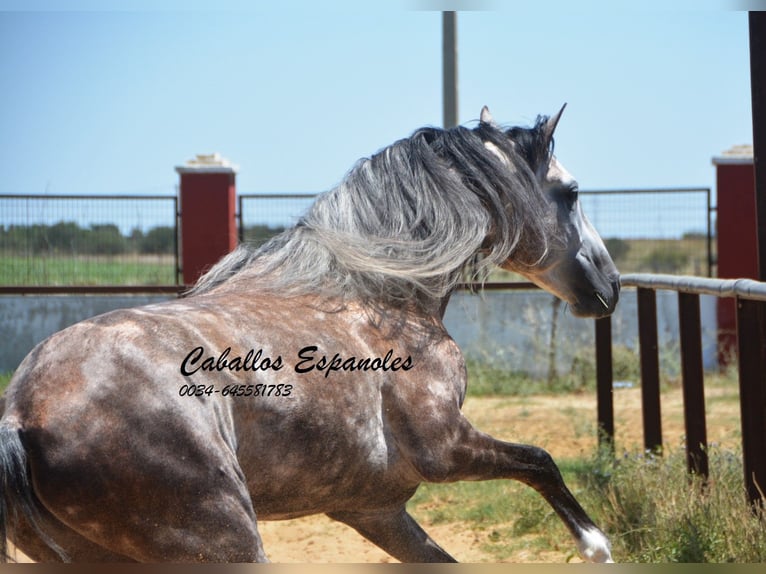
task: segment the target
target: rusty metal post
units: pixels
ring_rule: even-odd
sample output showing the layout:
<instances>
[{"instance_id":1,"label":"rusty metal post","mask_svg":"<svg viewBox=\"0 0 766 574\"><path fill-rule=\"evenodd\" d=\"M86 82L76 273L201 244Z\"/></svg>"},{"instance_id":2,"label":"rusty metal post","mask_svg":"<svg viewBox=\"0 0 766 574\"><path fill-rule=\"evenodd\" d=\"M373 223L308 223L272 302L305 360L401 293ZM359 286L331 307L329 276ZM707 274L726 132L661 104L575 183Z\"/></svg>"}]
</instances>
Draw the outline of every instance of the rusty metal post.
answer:
<instances>
[{"instance_id":1,"label":"rusty metal post","mask_svg":"<svg viewBox=\"0 0 766 574\"><path fill-rule=\"evenodd\" d=\"M751 96L752 104L755 183L756 215L758 246L759 279L766 282L766 164L766 103L766 12L749 12L749 19L751 86Z\"/></svg>"},{"instance_id":2,"label":"rusty metal post","mask_svg":"<svg viewBox=\"0 0 766 574\"><path fill-rule=\"evenodd\" d=\"M740 394L744 473L746 489L750 503L764 505L763 493L766 488L766 386L764 384L764 373L766 373L766 303L737 298L737 322Z\"/></svg>"},{"instance_id":3,"label":"rusty metal post","mask_svg":"<svg viewBox=\"0 0 766 574\"><path fill-rule=\"evenodd\" d=\"M644 431L644 447L647 451L662 452L662 435L658 346L656 300L656 293L653 289L637 288L637 295L641 377L642 410Z\"/></svg>"},{"instance_id":4,"label":"rusty metal post","mask_svg":"<svg viewBox=\"0 0 766 574\"><path fill-rule=\"evenodd\" d=\"M682 366L684 413L686 436L687 466L690 473L708 477L708 465L703 372L699 294L678 292L678 300L680 339Z\"/></svg>"},{"instance_id":5,"label":"rusty metal post","mask_svg":"<svg viewBox=\"0 0 766 574\"><path fill-rule=\"evenodd\" d=\"M612 348L611 317L606 317L595 320L596 366L597 392L597 415L599 438L598 436L599 446L614 450L614 428Z\"/></svg>"},{"instance_id":6,"label":"rusty metal post","mask_svg":"<svg viewBox=\"0 0 766 574\"><path fill-rule=\"evenodd\" d=\"M750 502L764 507L763 493L766 488L766 310L763 303L743 300L738 300L737 311L740 364L740 393L745 474L745 482ZM755 203L758 249L758 274L761 281L766 280L766 29L766 12L749 12L749 27L754 158Z\"/></svg>"}]
</instances>

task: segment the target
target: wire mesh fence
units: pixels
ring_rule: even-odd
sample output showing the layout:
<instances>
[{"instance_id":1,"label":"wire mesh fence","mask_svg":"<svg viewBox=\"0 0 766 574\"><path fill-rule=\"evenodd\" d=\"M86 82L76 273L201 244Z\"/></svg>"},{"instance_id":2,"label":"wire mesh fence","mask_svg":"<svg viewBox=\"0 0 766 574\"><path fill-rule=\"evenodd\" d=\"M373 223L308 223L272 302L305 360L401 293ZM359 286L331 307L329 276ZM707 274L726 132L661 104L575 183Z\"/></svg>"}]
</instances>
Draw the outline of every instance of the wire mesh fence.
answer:
<instances>
[{"instance_id":1,"label":"wire mesh fence","mask_svg":"<svg viewBox=\"0 0 766 574\"><path fill-rule=\"evenodd\" d=\"M125 285L177 285L178 252L177 229L177 200L175 196L82 196L0 195L0 286L78 286Z\"/></svg>"},{"instance_id":2,"label":"wire mesh fence","mask_svg":"<svg viewBox=\"0 0 766 574\"><path fill-rule=\"evenodd\" d=\"M300 194L244 194L238 196L239 220L239 241L259 246L286 229L295 225L302 214L311 206L317 195L312 193L304 193Z\"/></svg>"},{"instance_id":3,"label":"wire mesh fence","mask_svg":"<svg viewBox=\"0 0 766 574\"><path fill-rule=\"evenodd\" d=\"M178 254L177 199L173 196L64 196L0 195L0 286L31 285L177 285ZM714 275L714 212L711 208L709 188L693 189L585 191L580 193L583 209L601 235L621 272L653 272L701 275ZM295 224L312 203L317 194L243 194L239 196L239 240L258 245ZM489 276L489 282L515 280L514 276L498 271Z\"/></svg>"},{"instance_id":4,"label":"wire mesh fence","mask_svg":"<svg viewBox=\"0 0 766 574\"><path fill-rule=\"evenodd\" d=\"M713 276L715 257L714 248L714 213L711 203L711 190L707 188L687 189L617 190L580 193L583 209L603 239L621 273L646 272Z\"/></svg>"},{"instance_id":5,"label":"wire mesh fence","mask_svg":"<svg viewBox=\"0 0 766 574\"><path fill-rule=\"evenodd\" d=\"M714 212L711 206L711 192L709 188L685 188L677 189L580 191L582 208L601 236L621 273L648 272L713 276L715 258L713 237L714 223ZM239 196L240 208L240 239L258 245L295 223L317 197L313 194L246 194ZM513 275L498 271L490 276L489 281L506 281L515 279Z\"/></svg>"}]
</instances>

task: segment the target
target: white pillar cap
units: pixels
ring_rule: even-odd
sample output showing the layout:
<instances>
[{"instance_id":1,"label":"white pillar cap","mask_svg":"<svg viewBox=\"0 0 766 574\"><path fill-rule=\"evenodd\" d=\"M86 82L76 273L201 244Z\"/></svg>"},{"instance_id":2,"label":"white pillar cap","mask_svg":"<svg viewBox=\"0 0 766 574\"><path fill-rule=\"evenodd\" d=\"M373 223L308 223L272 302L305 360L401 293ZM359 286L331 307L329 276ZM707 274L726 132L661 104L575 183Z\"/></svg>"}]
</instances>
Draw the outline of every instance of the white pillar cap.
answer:
<instances>
[{"instance_id":1,"label":"white pillar cap","mask_svg":"<svg viewBox=\"0 0 766 574\"><path fill-rule=\"evenodd\" d=\"M711 162L715 165L735 165L740 164L744 165L749 164L753 164L754 160L753 159L754 156L753 145L749 144L743 144L741 145L736 145L721 153L721 155L713 157Z\"/></svg>"},{"instance_id":2,"label":"white pillar cap","mask_svg":"<svg viewBox=\"0 0 766 574\"><path fill-rule=\"evenodd\" d=\"M239 166L233 164L227 159L222 157L218 152L210 154L197 154L195 158L188 160L183 166L176 166L175 170L180 174L191 173L222 173L233 174L238 172Z\"/></svg>"}]
</instances>

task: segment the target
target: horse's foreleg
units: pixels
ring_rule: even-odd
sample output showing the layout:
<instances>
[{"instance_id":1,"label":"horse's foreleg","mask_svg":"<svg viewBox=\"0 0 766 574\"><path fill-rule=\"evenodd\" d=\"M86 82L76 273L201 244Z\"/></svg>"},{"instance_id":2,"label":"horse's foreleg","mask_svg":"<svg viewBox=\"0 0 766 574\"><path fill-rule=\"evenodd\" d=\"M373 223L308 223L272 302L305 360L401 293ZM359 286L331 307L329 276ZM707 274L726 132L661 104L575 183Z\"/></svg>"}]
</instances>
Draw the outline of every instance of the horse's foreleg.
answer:
<instances>
[{"instance_id":1,"label":"horse's foreleg","mask_svg":"<svg viewBox=\"0 0 766 574\"><path fill-rule=\"evenodd\" d=\"M382 549L401 562L421 563L428 562L457 562L436 543L403 508L388 513L384 512L358 513L333 513L328 516L352 527L364 537Z\"/></svg>"},{"instance_id":2,"label":"horse's foreleg","mask_svg":"<svg viewBox=\"0 0 766 574\"><path fill-rule=\"evenodd\" d=\"M612 562L610 546L606 537L590 518L567 488L559 471L551 456L544 450L538 447L509 443L495 439L476 430L465 422L461 429L451 433L451 440L443 442L440 449L419 449L413 453L413 463L427 482L448 482L464 480L487 480L504 478L518 480L534 488L546 499L568 528L576 540L579 551L586 560L594 562Z\"/></svg>"}]
</instances>

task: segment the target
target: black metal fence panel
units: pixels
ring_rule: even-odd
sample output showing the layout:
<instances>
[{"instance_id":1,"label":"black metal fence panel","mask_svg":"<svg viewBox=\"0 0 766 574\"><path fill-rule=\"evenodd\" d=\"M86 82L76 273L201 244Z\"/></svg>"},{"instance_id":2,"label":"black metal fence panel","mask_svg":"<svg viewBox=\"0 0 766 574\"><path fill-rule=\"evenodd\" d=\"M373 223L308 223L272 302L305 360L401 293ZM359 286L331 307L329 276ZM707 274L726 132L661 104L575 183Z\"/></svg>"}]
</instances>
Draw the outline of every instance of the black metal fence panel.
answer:
<instances>
[{"instance_id":1,"label":"black metal fence panel","mask_svg":"<svg viewBox=\"0 0 766 574\"><path fill-rule=\"evenodd\" d=\"M711 205L711 192L709 188L686 188L682 189L618 190L579 193L584 211L603 239L621 273L663 273L705 276L713 276L715 259L713 238L715 213Z\"/></svg>"},{"instance_id":2,"label":"black metal fence panel","mask_svg":"<svg viewBox=\"0 0 766 574\"><path fill-rule=\"evenodd\" d=\"M175 285L178 281L178 245L177 198L173 196L0 195L0 286L32 286Z\"/></svg>"},{"instance_id":3,"label":"black metal fence panel","mask_svg":"<svg viewBox=\"0 0 766 574\"><path fill-rule=\"evenodd\" d=\"M238 196L239 240L257 246L262 244L272 237L295 225L300 217L313 203L317 195L312 193L303 194L246 194Z\"/></svg>"}]
</instances>

